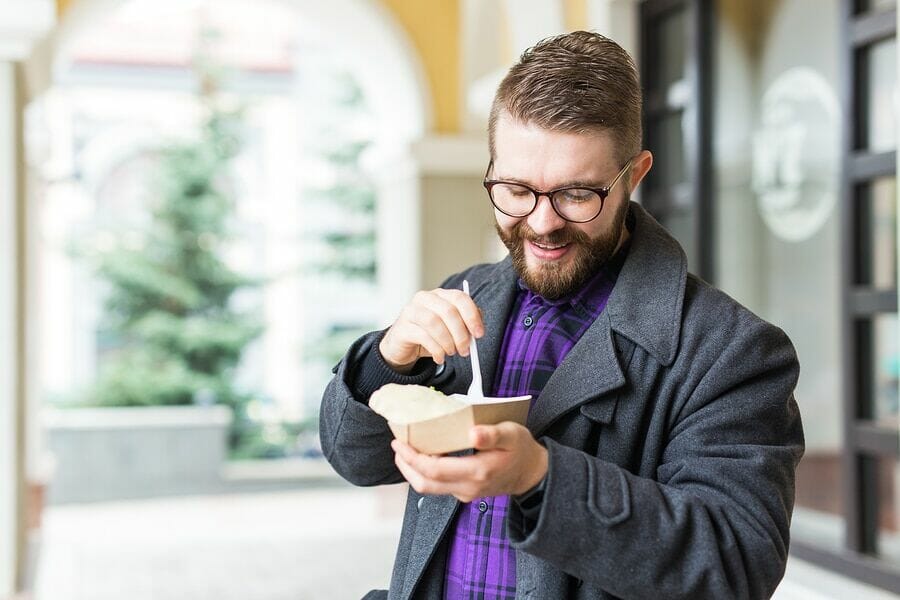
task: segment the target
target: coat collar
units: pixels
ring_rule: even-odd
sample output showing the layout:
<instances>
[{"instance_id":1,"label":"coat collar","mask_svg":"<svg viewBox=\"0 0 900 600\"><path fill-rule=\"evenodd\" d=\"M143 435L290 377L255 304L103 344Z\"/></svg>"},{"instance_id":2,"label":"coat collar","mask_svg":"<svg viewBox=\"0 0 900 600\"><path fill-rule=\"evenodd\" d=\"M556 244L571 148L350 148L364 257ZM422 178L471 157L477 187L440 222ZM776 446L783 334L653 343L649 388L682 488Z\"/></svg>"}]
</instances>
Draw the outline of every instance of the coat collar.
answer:
<instances>
[{"instance_id":1,"label":"coat collar","mask_svg":"<svg viewBox=\"0 0 900 600\"><path fill-rule=\"evenodd\" d=\"M642 348L664 366L672 365L678 349L687 270L686 256L676 241L639 205L632 202L631 209L635 218L635 225L631 235L631 247L604 312L589 328L549 379L541 395L546 398L554 398L553 402L536 402L529 416L528 427L537 435L558 416L597 396L624 385L625 379L614 344L612 330L617 332ZM495 265L472 295L482 311L487 334L479 341L485 382L493 382L507 322L517 294L517 278L511 259L507 258Z\"/></svg>"},{"instance_id":2,"label":"coat collar","mask_svg":"<svg viewBox=\"0 0 900 600\"><path fill-rule=\"evenodd\" d=\"M631 209L635 217L635 228L632 234L632 246L608 303L606 309L612 328L643 348L664 366L670 366L674 361L678 350L687 272L687 257L677 241L651 216L639 205L632 201Z\"/></svg>"}]
</instances>

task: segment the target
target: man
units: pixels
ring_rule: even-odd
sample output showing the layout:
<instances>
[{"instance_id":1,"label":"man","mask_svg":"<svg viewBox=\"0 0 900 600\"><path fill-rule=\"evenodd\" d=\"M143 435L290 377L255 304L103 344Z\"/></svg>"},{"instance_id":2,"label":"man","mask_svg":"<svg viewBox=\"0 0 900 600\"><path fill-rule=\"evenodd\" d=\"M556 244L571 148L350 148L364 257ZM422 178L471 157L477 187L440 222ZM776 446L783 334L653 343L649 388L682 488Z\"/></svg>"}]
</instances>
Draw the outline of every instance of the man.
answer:
<instances>
[{"instance_id":1,"label":"man","mask_svg":"<svg viewBox=\"0 0 900 600\"><path fill-rule=\"evenodd\" d=\"M408 481L411 486L388 598L722 598L768 598L784 573L794 492L794 470L803 450L803 434L793 391L800 367L786 334L687 272L685 255L673 238L629 197L652 166L652 154L641 150L641 96L636 70L630 57L615 42L594 33L576 32L542 41L523 55L498 88L489 124L491 160L484 180L509 257L496 265L478 265L450 278L438 289L416 294L387 331L370 333L351 346L325 393L321 411L321 440L326 457L342 476L360 486ZM471 380L467 348L477 338L488 395L533 395L526 427L509 422L471 429L472 452L449 456L425 456L393 438L384 420L367 406L368 395L387 382L430 385L447 393L465 392ZM472 298L459 291L464 278L470 282Z\"/></svg>"}]
</instances>

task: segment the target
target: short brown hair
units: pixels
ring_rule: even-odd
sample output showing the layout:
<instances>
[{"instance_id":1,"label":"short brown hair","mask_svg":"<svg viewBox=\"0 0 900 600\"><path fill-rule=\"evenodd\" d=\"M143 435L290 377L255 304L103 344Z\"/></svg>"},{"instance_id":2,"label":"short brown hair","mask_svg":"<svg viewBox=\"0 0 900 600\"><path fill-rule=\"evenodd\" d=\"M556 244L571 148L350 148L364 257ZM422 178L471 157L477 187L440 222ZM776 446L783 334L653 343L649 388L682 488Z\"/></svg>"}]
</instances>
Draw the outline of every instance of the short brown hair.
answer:
<instances>
[{"instance_id":1,"label":"short brown hair","mask_svg":"<svg viewBox=\"0 0 900 600\"><path fill-rule=\"evenodd\" d=\"M489 119L489 144L491 159L495 158L495 128L500 114L505 111L518 120L552 130L571 132L605 131L611 134L619 155L616 159L622 164L640 151L642 135L641 113L642 97L637 69L630 55L613 40L594 32L576 31L545 39L525 51L503 79L495 95Z\"/></svg>"}]
</instances>

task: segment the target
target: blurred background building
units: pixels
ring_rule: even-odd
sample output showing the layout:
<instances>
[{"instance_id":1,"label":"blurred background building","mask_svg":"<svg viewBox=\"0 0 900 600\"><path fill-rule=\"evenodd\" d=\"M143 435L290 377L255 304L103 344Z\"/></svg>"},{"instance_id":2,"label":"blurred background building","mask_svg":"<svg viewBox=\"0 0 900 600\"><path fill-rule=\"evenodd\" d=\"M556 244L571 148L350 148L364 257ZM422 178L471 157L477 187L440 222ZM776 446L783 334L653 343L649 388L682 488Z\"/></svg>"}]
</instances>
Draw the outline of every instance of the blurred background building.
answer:
<instances>
[{"instance_id":1,"label":"blurred background building","mask_svg":"<svg viewBox=\"0 0 900 600\"><path fill-rule=\"evenodd\" d=\"M258 0L6 0L0 17L0 598L19 593L45 600L76 598L352 598L387 583L402 511L403 487L356 491L338 481L321 459L316 438L318 401L332 366L358 332L387 325L414 291L435 285L462 266L502 257L483 188L488 110L497 83L520 52L544 36L590 28L614 38L638 59L645 91L645 145L655 154L654 168L636 198L682 241L693 270L790 334L801 360L797 394L807 435L807 453L799 468L789 567L779 598L888 598L900 594L900 458L896 148L899 106L896 0Z\"/></svg>"}]
</instances>

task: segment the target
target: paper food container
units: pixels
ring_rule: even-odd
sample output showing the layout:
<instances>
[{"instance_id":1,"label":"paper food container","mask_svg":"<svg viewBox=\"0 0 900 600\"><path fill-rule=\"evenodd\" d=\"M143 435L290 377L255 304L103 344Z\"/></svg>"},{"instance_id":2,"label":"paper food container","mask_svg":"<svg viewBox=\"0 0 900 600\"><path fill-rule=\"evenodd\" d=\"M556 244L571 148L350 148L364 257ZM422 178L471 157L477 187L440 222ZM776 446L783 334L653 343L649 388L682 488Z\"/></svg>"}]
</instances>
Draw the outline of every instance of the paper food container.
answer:
<instances>
[{"instance_id":1,"label":"paper food container","mask_svg":"<svg viewBox=\"0 0 900 600\"><path fill-rule=\"evenodd\" d=\"M469 437L470 428L475 425L493 425L505 421L511 421L525 425L530 403L531 396L504 398L479 398L471 401L468 396L459 394L449 396L461 400L468 405L455 411L436 418L408 423L396 423L388 421L389 427L396 438L407 443L420 452L430 454L442 454L472 448Z\"/></svg>"}]
</instances>

